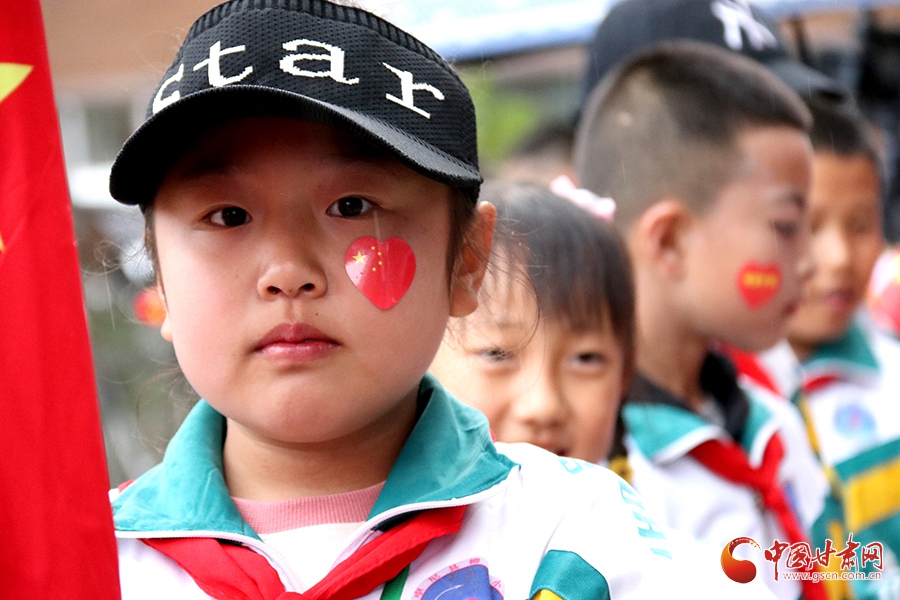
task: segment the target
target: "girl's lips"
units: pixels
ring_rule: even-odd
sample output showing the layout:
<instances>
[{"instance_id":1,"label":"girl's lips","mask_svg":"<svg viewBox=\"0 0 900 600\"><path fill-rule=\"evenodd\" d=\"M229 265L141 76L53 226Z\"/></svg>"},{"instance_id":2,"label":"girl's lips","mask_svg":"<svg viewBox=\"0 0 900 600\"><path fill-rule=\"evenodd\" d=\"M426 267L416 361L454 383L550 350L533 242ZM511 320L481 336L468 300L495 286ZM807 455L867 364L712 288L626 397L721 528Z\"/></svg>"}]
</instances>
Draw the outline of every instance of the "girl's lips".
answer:
<instances>
[{"instance_id":1,"label":"girl's lips","mask_svg":"<svg viewBox=\"0 0 900 600\"><path fill-rule=\"evenodd\" d=\"M339 347L339 343L314 327L301 323L283 323L270 330L257 344L254 351L266 357L285 360L292 362L301 362L317 358Z\"/></svg>"},{"instance_id":2,"label":"girl's lips","mask_svg":"<svg viewBox=\"0 0 900 600\"><path fill-rule=\"evenodd\" d=\"M857 303L855 296L850 292L846 290L833 290L822 295L821 300L824 305L831 313L838 314L846 314L855 310Z\"/></svg>"}]
</instances>

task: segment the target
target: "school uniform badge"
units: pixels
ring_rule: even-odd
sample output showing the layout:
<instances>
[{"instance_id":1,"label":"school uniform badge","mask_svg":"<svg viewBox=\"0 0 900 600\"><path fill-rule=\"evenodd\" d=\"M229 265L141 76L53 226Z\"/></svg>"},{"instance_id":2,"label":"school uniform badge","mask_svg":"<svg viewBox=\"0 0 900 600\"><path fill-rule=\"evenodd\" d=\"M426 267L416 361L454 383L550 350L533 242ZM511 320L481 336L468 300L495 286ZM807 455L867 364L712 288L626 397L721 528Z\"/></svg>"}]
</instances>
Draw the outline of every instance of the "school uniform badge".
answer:
<instances>
[{"instance_id":1,"label":"school uniform badge","mask_svg":"<svg viewBox=\"0 0 900 600\"><path fill-rule=\"evenodd\" d=\"M479 558L473 558L467 561L456 563L432 575L418 586L413 595L416 600L503 600L501 581L491 577L484 560Z\"/></svg>"},{"instance_id":2,"label":"school uniform badge","mask_svg":"<svg viewBox=\"0 0 900 600\"><path fill-rule=\"evenodd\" d=\"M836 431L845 436L854 438L874 435L876 428L876 424L873 415L860 405L853 403L849 403L842 406L837 409L834 415L834 426Z\"/></svg>"}]
</instances>

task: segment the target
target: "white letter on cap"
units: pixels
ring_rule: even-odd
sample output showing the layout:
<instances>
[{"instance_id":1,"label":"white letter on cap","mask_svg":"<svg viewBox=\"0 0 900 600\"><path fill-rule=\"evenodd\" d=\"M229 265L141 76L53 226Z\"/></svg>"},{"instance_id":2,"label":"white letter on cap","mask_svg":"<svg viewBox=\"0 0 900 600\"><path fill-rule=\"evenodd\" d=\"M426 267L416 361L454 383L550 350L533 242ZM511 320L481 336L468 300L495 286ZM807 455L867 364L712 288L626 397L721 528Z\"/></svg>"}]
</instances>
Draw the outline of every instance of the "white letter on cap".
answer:
<instances>
[{"instance_id":1,"label":"white letter on cap","mask_svg":"<svg viewBox=\"0 0 900 600\"><path fill-rule=\"evenodd\" d=\"M724 38L727 45L734 51L741 51L743 47L742 30L746 33L751 46L757 51L761 51L768 47L777 48L778 42L775 36L766 26L755 19L750 7L746 0L718 0L711 5L712 13L724 24Z\"/></svg>"},{"instance_id":2,"label":"white letter on cap","mask_svg":"<svg viewBox=\"0 0 900 600\"><path fill-rule=\"evenodd\" d=\"M443 101L445 98L444 94L438 89L426 83L414 83L413 73L398 69L384 62L384 66L396 74L400 78L401 86L401 98L386 93L386 98L419 114L430 119L431 114L414 105L414 97L413 92L419 90L429 91L437 100Z\"/></svg>"},{"instance_id":3,"label":"white letter on cap","mask_svg":"<svg viewBox=\"0 0 900 600\"><path fill-rule=\"evenodd\" d=\"M222 87L242 80L253 72L253 66L246 67L240 74L232 77L223 77L221 73L220 58L226 55L245 51L245 46L241 45L221 50L221 41L217 41L210 49L210 53L209 58L202 61L192 68L196 71L204 67L208 67L208 80L210 85L214 87Z\"/></svg>"},{"instance_id":4,"label":"white letter on cap","mask_svg":"<svg viewBox=\"0 0 900 600\"><path fill-rule=\"evenodd\" d=\"M311 54L307 53L287 55L280 60L279 64L282 71L296 76L313 77L329 77L337 82L349 85L359 84L359 78L346 79L344 75L345 53L341 48L317 41L302 39L284 43L283 48L288 51L295 52L302 45L326 49L330 54ZM299 69L295 63L299 60L307 60L328 61L331 68L327 71L311 71Z\"/></svg>"},{"instance_id":5,"label":"white letter on cap","mask_svg":"<svg viewBox=\"0 0 900 600\"><path fill-rule=\"evenodd\" d=\"M171 84L182 80L184 72L184 66L182 63L175 74L164 81L153 100L152 111L155 114L167 106L175 102L181 98L180 91L177 90L168 96L164 98L162 96L168 86Z\"/></svg>"}]
</instances>

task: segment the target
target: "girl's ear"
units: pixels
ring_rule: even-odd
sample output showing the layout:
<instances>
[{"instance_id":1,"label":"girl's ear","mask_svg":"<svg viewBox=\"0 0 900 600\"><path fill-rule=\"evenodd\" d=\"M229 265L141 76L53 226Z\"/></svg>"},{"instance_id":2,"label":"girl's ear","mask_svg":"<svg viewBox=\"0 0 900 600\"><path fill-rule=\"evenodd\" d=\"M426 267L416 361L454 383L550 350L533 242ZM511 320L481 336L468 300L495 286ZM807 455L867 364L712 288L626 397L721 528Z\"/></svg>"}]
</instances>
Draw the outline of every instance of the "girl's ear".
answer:
<instances>
[{"instance_id":1,"label":"girl's ear","mask_svg":"<svg viewBox=\"0 0 900 600\"><path fill-rule=\"evenodd\" d=\"M683 270L684 247L685 237L691 223L691 214L679 199L668 198L655 203L640 216L632 229L629 243L635 253L643 258L642 263L653 265L657 271L667 277L679 277Z\"/></svg>"},{"instance_id":2,"label":"girl's ear","mask_svg":"<svg viewBox=\"0 0 900 600\"><path fill-rule=\"evenodd\" d=\"M171 324L167 308L167 304L161 279L157 276L157 291L161 302L165 310L165 316L160 328L160 333L162 338L171 343L173 341Z\"/></svg>"},{"instance_id":3,"label":"girl's ear","mask_svg":"<svg viewBox=\"0 0 900 600\"><path fill-rule=\"evenodd\" d=\"M496 208L488 202L480 202L476 207L476 213L465 234L460 254L455 263L450 284L450 316L459 317L471 314L478 307L478 292L484 278L491 251L496 214Z\"/></svg>"}]
</instances>

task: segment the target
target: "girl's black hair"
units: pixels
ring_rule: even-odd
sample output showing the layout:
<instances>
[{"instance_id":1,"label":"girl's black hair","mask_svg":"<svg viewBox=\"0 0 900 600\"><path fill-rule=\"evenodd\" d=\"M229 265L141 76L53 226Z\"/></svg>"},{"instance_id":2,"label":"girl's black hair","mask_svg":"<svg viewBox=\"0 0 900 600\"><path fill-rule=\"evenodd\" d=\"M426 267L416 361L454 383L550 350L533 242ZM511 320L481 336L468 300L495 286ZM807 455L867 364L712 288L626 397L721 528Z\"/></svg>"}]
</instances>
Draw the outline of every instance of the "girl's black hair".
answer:
<instances>
[{"instance_id":1,"label":"girl's black hair","mask_svg":"<svg viewBox=\"0 0 900 600\"><path fill-rule=\"evenodd\" d=\"M607 315L615 337L623 348L625 360L625 388L633 370L635 346L635 302L631 266L627 251L620 237L608 223L539 185L509 182L488 182L482 187L481 199L491 202L498 209L491 263L494 271L508 269L510 273L520 272L527 276L535 295L540 316L565 321L574 331L605 327Z\"/></svg>"},{"instance_id":2,"label":"girl's black hair","mask_svg":"<svg viewBox=\"0 0 900 600\"><path fill-rule=\"evenodd\" d=\"M523 183L488 182L482 187L481 199L491 202L498 210L491 261L492 271L525 274L534 292L540 316L564 321L575 331L610 326L623 351L623 396L628 389L635 363L635 293L630 259L623 241L610 224L541 186ZM627 454L624 444L624 425L619 409L609 459L610 467L627 479Z\"/></svg>"}]
</instances>

